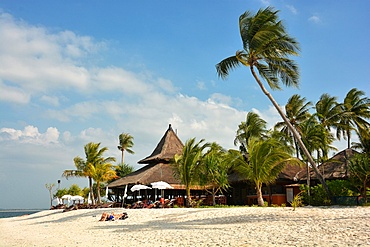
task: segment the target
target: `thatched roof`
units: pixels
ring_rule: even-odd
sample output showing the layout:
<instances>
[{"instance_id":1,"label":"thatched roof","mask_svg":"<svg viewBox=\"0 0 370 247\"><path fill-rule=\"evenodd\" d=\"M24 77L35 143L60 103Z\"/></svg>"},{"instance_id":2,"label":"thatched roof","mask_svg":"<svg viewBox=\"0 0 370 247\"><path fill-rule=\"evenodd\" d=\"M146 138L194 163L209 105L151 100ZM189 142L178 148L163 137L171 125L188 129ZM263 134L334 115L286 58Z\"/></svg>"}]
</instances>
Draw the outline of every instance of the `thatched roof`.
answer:
<instances>
[{"instance_id":1,"label":"thatched roof","mask_svg":"<svg viewBox=\"0 0 370 247\"><path fill-rule=\"evenodd\" d=\"M347 179L348 177L348 168L349 160L358 152L352 149L346 149L336 154L328 161L318 166L319 171L323 175L324 179ZM311 179L317 179L317 178L316 174L312 168L310 170L310 175ZM306 180L306 176L305 175L302 179Z\"/></svg>"},{"instance_id":2,"label":"thatched roof","mask_svg":"<svg viewBox=\"0 0 370 247\"><path fill-rule=\"evenodd\" d=\"M165 181L175 188L182 188L179 180L174 177L173 169L169 163L175 154L182 154L183 145L181 141L173 130L170 123L169 127L154 150L151 155L143 159L138 162L140 164L149 164L132 173L109 184L108 187L111 188L123 188L127 185L134 184L139 184L150 185L150 183L161 181Z\"/></svg>"},{"instance_id":3,"label":"thatched roof","mask_svg":"<svg viewBox=\"0 0 370 247\"><path fill-rule=\"evenodd\" d=\"M278 176L277 179L277 181L287 180L294 181L299 181L297 180L301 177L299 175L301 174L304 169L304 168L297 166L288 164ZM246 179L240 176L238 173L234 172L235 173L230 174L228 178L229 182L231 183L242 182L246 182Z\"/></svg>"},{"instance_id":4,"label":"thatched roof","mask_svg":"<svg viewBox=\"0 0 370 247\"><path fill-rule=\"evenodd\" d=\"M154 150L151 155L143 159L138 162L140 164L147 164L163 162L166 163L170 161L174 156L176 154L181 154L184 146L183 144L171 127L171 124L169 124L169 127L160 141Z\"/></svg>"},{"instance_id":5,"label":"thatched roof","mask_svg":"<svg viewBox=\"0 0 370 247\"><path fill-rule=\"evenodd\" d=\"M127 185L134 184L140 184L149 185L154 182L163 181L167 182L172 186L180 184L180 181L175 178L173 174L173 170L170 164L160 163L157 164L154 163L147 165L136 171L124 177L112 182L107 186L110 188L123 188Z\"/></svg>"}]
</instances>

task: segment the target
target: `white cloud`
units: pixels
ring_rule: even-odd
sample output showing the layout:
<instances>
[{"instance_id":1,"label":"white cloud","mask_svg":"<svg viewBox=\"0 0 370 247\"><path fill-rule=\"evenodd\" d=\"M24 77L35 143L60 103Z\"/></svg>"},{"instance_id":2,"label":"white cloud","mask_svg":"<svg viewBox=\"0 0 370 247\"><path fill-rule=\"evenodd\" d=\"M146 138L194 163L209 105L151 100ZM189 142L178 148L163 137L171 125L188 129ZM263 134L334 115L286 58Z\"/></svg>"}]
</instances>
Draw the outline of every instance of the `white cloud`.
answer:
<instances>
[{"instance_id":1,"label":"white cloud","mask_svg":"<svg viewBox=\"0 0 370 247\"><path fill-rule=\"evenodd\" d=\"M298 10L292 5L286 5L286 6L291 12L292 13L295 15L299 14L298 13Z\"/></svg>"},{"instance_id":2,"label":"white cloud","mask_svg":"<svg viewBox=\"0 0 370 247\"><path fill-rule=\"evenodd\" d=\"M22 88L11 86L6 85L3 83L2 82L1 78L0 81L0 101L4 101L13 103L22 104L27 104L30 100L30 94L25 92Z\"/></svg>"},{"instance_id":3,"label":"white cloud","mask_svg":"<svg viewBox=\"0 0 370 247\"><path fill-rule=\"evenodd\" d=\"M40 133L37 127L36 127L29 125L22 130L18 130L11 128L1 128L0 131L0 141L18 141L21 143L26 143L46 145L55 143L54 144L58 143L59 136L59 132L56 128L52 127L48 128L45 133Z\"/></svg>"},{"instance_id":4,"label":"white cloud","mask_svg":"<svg viewBox=\"0 0 370 247\"><path fill-rule=\"evenodd\" d=\"M308 20L311 22L316 24L321 23L321 18L316 14L314 15L311 16L311 18L310 16Z\"/></svg>"},{"instance_id":5,"label":"white cloud","mask_svg":"<svg viewBox=\"0 0 370 247\"><path fill-rule=\"evenodd\" d=\"M99 50L105 44L101 43L94 43L91 37L83 36L79 36L69 31L51 34L46 28L42 27L31 26L23 22L14 19L11 15L4 13L0 13L0 40L1 44L0 49L0 78L4 81L11 83L12 87L8 86L8 90L18 95L18 102L27 102L26 100L35 93L46 92L52 89L59 88L65 89L70 88L81 90L88 88L90 81L88 69L82 66L80 60L84 57L89 55ZM22 95L22 90L28 93ZM1 100L7 100L2 97Z\"/></svg>"},{"instance_id":6,"label":"white cloud","mask_svg":"<svg viewBox=\"0 0 370 247\"><path fill-rule=\"evenodd\" d=\"M44 102L53 106L59 106L59 98L55 96L53 96L43 95L43 97L42 95L40 99L43 103Z\"/></svg>"}]
</instances>

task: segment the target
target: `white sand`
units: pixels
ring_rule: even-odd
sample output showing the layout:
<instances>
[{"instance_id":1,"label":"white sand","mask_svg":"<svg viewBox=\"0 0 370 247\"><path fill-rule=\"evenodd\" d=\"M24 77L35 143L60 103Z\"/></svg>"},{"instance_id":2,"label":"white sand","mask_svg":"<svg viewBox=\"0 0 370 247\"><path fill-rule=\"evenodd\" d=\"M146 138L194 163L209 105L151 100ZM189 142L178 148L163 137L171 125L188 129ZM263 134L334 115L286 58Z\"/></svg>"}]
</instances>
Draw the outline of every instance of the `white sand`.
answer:
<instances>
[{"instance_id":1,"label":"white sand","mask_svg":"<svg viewBox=\"0 0 370 247\"><path fill-rule=\"evenodd\" d=\"M108 209L78 210L64 213L60 210L43 211L35 214L19 217L0 219L0 246L141 246L236 246L370 246L370 207L309 207L299 208L295 211L291 208L274 208L235 207L231 208L210 208L188 209L183 208L165 209L136 209L126 210L114 208L110 210L118 213L124 211L128 213L129 218L125 220L99 222L101 213Z\"/></svg>"}]
</instances>

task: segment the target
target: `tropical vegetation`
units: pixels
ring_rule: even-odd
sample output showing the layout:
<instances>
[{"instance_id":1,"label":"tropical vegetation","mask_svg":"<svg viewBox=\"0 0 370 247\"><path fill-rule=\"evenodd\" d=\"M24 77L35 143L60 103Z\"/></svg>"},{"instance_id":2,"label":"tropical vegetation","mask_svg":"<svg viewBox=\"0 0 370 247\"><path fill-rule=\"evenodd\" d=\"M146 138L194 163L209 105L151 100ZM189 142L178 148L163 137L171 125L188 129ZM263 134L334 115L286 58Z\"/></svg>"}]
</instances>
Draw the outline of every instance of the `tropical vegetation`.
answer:
<instances>
[{"instance_id":1,"label":"tropical vegetation","mask_svg":"<svg viewBox=\"0 0 370 247\"><path fill-rule=\"evenodd\" d=\"M258 11L255 15L248 11L242 14L239 18L239 28L242 41L243 49L236 52L236 54L225 59L216 65L216 69L219 76L224 79L228 76L230 71L238 66L243 65L249 68L251 73L264 94L265 94L274 106L284 121L308 160L328 194L331 194L311 155L303 142L299 133L290 122L271 94L266 88L257 73L264 79L272 90L281 89L281 84L288 86L298 87L299 83L299 72L297 64L289 57L298 55L299 45L297 41L288 34L285 27L278 17L278 12L271 7L267 7Z\"/></svg>"}]
</instances>

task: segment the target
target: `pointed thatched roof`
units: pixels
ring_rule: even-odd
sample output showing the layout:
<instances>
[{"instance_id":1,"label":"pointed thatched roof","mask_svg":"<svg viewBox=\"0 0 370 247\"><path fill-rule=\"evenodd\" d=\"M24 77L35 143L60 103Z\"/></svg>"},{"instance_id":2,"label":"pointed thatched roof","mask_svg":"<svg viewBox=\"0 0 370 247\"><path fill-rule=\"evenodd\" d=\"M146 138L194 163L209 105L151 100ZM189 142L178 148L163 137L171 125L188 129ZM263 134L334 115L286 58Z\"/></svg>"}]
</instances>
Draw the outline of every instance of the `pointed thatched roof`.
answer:
<instances>
[{"instance_id":1,"label":"pointed thatched roof","mask_svg":"<svg viewBox=\"0 0 370 247\"><path fill-rule=\"evenodd\" d=\"M169 124L169 127L160 141L154 150L151 155L143 159L138 162L140 164L146 164L164 162L164 163L168 162L173 158L175 154L179 154L182 153L182 150L184 146L183 144L171 127L171 124Z\"/></svg>"},{"instance_id":2,"label":"pointed thatched roof","mask_svg":"<svg viewBox=\"0 0 370 247\"><path fill-rule=\"evenodd\" d=\"M183 145L181 141L175 133L172 128L170 123L169 127L160 141L154 150L151 155L143 159L138 162L140 164L148 164L140 169L124 177L112 182L107 186L110 188L123 188L127 185L134 184L139 184L150 185L150 183L161 181L164 181L168 183L173 187L178 188L182 187L179 180L174 177L173 173L173 169L169 163L175 154L182 154Z\"/></svg>"},{"instance_id":3,"label":"pointed thatched roof","mask_svg":"<svg viewBox=\"0 0 370 247\"><path fill-rule=\"evenodd\" d=\"M336 154L328 161L318 166L319 171L323 175L324 179L347 179L349 174L348 169L349 160L353 157L353 155L357 153L358 152L352 149L346 149ZM317 178L316 174L312 168L310 170L310 175L311 179L317 179ZM301 179L305 180L307 179L305 174L305 176Z\"/></svg>"}]
</instances>

